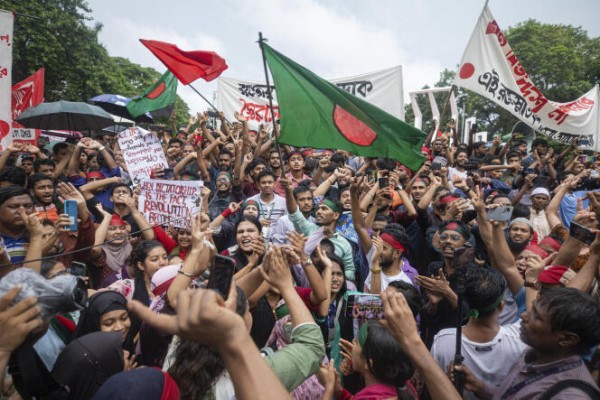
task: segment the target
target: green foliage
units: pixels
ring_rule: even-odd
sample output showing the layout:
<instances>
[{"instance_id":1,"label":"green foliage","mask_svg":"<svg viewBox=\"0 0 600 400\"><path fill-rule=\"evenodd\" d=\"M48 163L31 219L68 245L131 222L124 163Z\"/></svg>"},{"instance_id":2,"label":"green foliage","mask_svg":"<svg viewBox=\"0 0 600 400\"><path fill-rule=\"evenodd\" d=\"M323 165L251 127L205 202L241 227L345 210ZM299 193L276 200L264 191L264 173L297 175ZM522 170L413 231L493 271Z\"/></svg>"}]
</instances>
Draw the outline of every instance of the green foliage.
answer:
<instances>
[{"instance_id":1,"label":"green foliage","mask_svg":"<svg viewBox=\"0 0 600 400\"><path fill-rule=\"evenodd\" d=\"M45 101L65 100L74 101L86 101L99 94L106 93L119 94L129 97L138 95L160 77L161 73L151 68L141 66L121 57L111 57L98 40L98 34L103 26L99 23L92 25L91 10L85 0L0 0L0 8L36 17L32 18L17 15L15 19L13 50L13 82L18 82L26 78L41 67L45 67ZM189 109L183 100L178 96L176 101L177 115L177 122L183 124L189 119Z\"/></svg>"},{"instance_id":2,"label":"green foliage","mask_svg":"<svg viewBox=\"0 0 600 400\"><path fill-rule=\"evenodd\" d=\"M547 98L553 101L564 102L575 100L600 82L600 38L590 38L582 28L564 25L543 24L534 20L528 20L506 30L505 34L511 47L532 80ZM519 120L499 106L468 90L459 88L454 93L458 95L464 93L468 95L460 100L458 106L462 107L464 103L466 117L476 116L479 128L493 135L509 133ZM445 69L440 76L440 80L433 86L438 87L447 86L452 82L455 72ZM431 118L428 100L424 97L419 104L423 113L423 130L428 129L426 124ZM411 124L415 120L410 103L406 108L406 121ZM436 96L437 104L441 111L444 99Z\"/></svg>"}]
</instances>

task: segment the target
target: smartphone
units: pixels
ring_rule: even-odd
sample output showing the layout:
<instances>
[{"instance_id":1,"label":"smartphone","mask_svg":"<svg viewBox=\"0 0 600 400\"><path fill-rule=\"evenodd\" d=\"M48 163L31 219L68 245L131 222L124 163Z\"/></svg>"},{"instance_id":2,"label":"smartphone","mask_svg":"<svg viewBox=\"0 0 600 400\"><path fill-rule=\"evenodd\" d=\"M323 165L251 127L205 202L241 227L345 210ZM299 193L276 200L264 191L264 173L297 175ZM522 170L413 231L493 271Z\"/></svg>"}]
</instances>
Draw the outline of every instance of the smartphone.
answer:
<instances>
[{"instance_id":1,"label":"smartphone","mask_svg":"<svg viewBox=\"0 0 600 400\"><path fill-rule=\"evenodd\" d=\"M590 229L583 226L575 222L571 222L569 233L569 235L578 240L590 246L595 239L596 235Z\"/></svg>"},{"instance_id":2,"label":"smartphone","mask_svg":"<svg viewBox=\"0 0 600 400\"><path fill-rule=\"evenodd\" d=\"M442 167L441 163L437 162L432 162L430 167L432 172L438 172L440 171Z\"/></svg>"},{"instance_id":3,"label":"smartphone","mask_svg":"<svg viewBox=\"0 0 600 400\"><path fill-rule=\"evenodd\" d=\"M74 261L72 261L71 264L70 271L71 275L76 276L83 277L87 276L87 266L85 263Z\"/></svg>"},{"instance_id":4,"label":"smartphone","mask_svg":"<svg viewBox=\"0 0 600 400\"><path fill-rule=\"evenodd\" d=\"M508 222L511 218L513 210L512 206L502 205L504 206L499 206L489 210L487 213L487 220L490 221Z\"/></svg>"},{"instance_id":5,"label":"smartphone","mask_svg":"<svg viewBox=\"0 0 600 400\"><path fill-rule=\"evenodd\" d=\"M548 185L550 178L549 176L537 176L533 181L533 186L536 187L548 187Z\"/></svg>"},{"instance_id":6,"label":"smartphone","mask_svg":"<svg viewBox=\"0 0 600 400\"><path fill-rule=\"evenodd\" d=\"M210 268L210 273L207 285L207 288L215 290L225 299L227 299L230 289L235 271L235 266L236 262L233 258L219 255L216 255Z\"/></svg>"},{"instance_id":7,"label":"smartphone","mask_svg":"<svg viewBox=\"0 0 600 400\"><path fill-rule=\"evenodd\" d=\"M163 178L166 179L174 179L175 177L174 173L174 169L172 168L165 168L163 174L164 172Z\"/></svg>"},{"instance_id":8,"label":"smartphone","mask_svg":"<svg viewBox=\"0 0 600 400\"><path fill-rule=\"evenodd\" d=\"M383 319L384 315L382 301L380 295L374 294L357 294L353 295L350 295L346 304L346 316L350 318L368 320L376 320Z\"/></svg>"},{"instance_id":9,"label":"smartphone","mask_svg":"<svg viewBox=\"0 0 600 400\"><path fill-rule=\"evenodd\" d=\"M78 229L77 223L78 213L77 202L74 200L65 200L64 203L64 212L69 215L70 220L71 224L66 227L68 230L73 231L77 231Z\"/></svg>"},{"instance_id":10,"label":"smartphone","mask_svg":"<svg viewBox=\"0 0 600 400\"><path fill-rule=\"evenodd\" d=\"M378 179L379 187L381 189L387 188L389 185L389 178L385 177L383 177Z\"/></svg>"},{"instance_id":11,"label":"smartphone","mask_svg":"<svg viewBox=\"0 0 600 400\"><path fill-rule=\"evenodd\" d=\"M463 168L468 171L475 170L477 170L479 167L477 162L466 162L465 164L464 162Z\"/></svg>"}]
</instances>

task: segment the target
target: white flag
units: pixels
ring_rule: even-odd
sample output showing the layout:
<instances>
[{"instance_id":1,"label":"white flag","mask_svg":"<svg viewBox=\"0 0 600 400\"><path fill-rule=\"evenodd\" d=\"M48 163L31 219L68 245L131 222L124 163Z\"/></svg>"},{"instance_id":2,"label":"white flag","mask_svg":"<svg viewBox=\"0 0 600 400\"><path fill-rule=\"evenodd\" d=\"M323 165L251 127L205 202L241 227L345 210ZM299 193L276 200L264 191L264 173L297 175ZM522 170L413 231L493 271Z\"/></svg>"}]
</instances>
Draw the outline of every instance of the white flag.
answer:
<instances>
[{"instance_id":1,"label":"white flag","mask_svg":"<svg viewBox=\"0 0 600 400\"><path fill-rule=\"evenodd\" d=\"M483 10L462 58L457 76L454 83L458 86L471 90L496 103L539 132L561 143L569 144L578 138L590 148L600 151L600 144L598 138L600 122L599 94L600 90L598 85L576 100L568 103L558 103L547 99L533 83L511 49L506 38L486 5Z\"/></svg>"},{"instance_id":2,"label":"white flag","mask_svg":"<svg viewBox=\"0 0 600 400\"><path fill-rule=\"evenodd\" d=\"M0 149L4 149L12 143L12 117L11 113L12 97L12 57L13 27L14 17L12 12L0 10Z\"/></svg>"}]
</instances>

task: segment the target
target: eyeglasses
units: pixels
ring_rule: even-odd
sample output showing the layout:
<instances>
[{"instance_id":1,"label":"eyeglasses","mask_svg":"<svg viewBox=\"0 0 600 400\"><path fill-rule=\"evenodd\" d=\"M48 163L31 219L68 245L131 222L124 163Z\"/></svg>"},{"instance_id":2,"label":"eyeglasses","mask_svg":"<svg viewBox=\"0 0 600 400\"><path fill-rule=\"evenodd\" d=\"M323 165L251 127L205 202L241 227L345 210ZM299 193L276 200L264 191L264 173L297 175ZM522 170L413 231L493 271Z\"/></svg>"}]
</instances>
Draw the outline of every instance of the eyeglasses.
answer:
<instances>
[{"instance_id":1,"label":"eyeglasses","mask_svg":"<svg viewBox=\"0 0 600 400\"><path fill-rule=\"evenodd\" d=\"M444 233L440 235L439 238L441 241L445 241L449 239L450 239L453 241L458 241L460 240L462 236L458 234L448 234Z\"/></svg>"}]
</instances>

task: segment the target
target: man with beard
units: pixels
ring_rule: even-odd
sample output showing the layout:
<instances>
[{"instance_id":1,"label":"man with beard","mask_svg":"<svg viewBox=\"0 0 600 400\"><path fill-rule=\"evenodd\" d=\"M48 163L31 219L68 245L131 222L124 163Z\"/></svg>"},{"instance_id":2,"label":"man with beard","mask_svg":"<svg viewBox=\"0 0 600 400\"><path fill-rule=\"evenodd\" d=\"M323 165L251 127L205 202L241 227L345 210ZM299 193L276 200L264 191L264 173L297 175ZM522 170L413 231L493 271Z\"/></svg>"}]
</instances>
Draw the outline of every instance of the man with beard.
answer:
<instances>
[{"instance_id":1,"label":"man with beard","mask_svg":"<svg viewBox=\"0 0 600 400\"><path fill-rule=\"evenodd\" d=\"M210 201L208 206L210 219L213 220L229 207L229 203L237 203L242 201L242 191L238 181L237 183L227 171L220 171L215 179L216 190Z\"/></svg>"},{"instance_id":2,"label":"man with beard","mask_svg":"<svg viewBox=\"0 0 600 400\"><path fill-rule=\"evenodd\" d=\"M516 218L511 221L508 228L507 241L510 249L514 257L517 258L518 256L527 246L532 238L534 233L534 229L532 224L527 218Z\"/></svg>"},{"instance_id":3,"label":"man with beard","mask_svg":"<svg viewBox=\"0 0 600 400\"><path fill-rule=\"evenodd\" d=\"M252 160L252 156L249 159L253 161L250 161L244 156L244 163L242 166L245 176L250 178L250 180L247 180L242 183L242 191L245 198L248 198L257 195L260 191L257 179L259 174L267 168L267 163L263 158L259 158Z\"/></svg>"},{"instance_id":4,"label":"man with beard","mask_svg":"<svg viewBox=\"0 0 600 400\"><path fill-rule=\"evenodd\" d=\"M304 157L300 151L294 151L289 154L287 161L289 169L289 172L284 175L291 183L292 190L298 186L300 182L311 178L304 174L304 166L305 164ZM278 180L275 186L275 193L280 196L285 196L285 189L281 187L279 180Z\"/></svg>"},{"instance_id":5,"label":"man with beard","mask_svg":"<svg viewBox=\"0 0 600 400\"><path fill-rule=\"evenodd\" d=\"M453 184L454 181L458 179L465 180L467 179L467 172L464 168L464 165L468 162L469 158L467 150L459 150L455 156L455 162L453 167L449 167L448 172L448 183L452 192L454 192L456 189Z\"/></svg>"},{"instance_id":6,"label":"man with beard","mask_svg":"<svg viewBox=\"0 0 600 400\"><path fill-rule=\"evenodd\" d=\"M56 223L62 211L62 205L56 201L56 194L53 179L44 174L34 174L29 178L27 186L31 196L34 200L34 210L37 212L40 219L50 220L52 223Z\"/></svg>"},{"instance_id":7,"label":"man with beard","mask_svg":"<svg viewBox=\"0 0 600 400\"><path fill-rule=\"evenodd\" d=\"M382 231L380 237L373 237L372 242L373 244L369 250L367 255L367 259L370 263L370 272L365 281L364 286L364 291L370 293L378 294L385 290L392 281L402 281L414 285L417 271L409 265L408 261L404 256L409 246L409 240L403 228L398 224L388 224Z\"/></svg>"},{"instance_id":8,"label":"man with beard","mask_svg":"<svg viewBox=\"0 0 600 400\"><path fill-rule=\"evenodd\" d=\"M600 397L600 392L594 379L590 374L582 358L586 354L600 342L600 310L596 301L587 294L572 288L554 288L543 291L523 315L520 327L520 339L532 349L525 350L516 362L506 370L510 371L497 388L488 383L480 380L464 365L454 366L454 370L466 373L465 389L476 393L479 398L508 399L538 399L545 395L553 399L596 399ZM587 387L586 392L581 387Z\"/></svg>"},{"instance_id":9,"label":"man with beard","mask_svg":"<svg viewBox=\"0 0 600 400\"><path fill-rule=\"evenodd\" d=\"M471 236L467 226L460 221L450 220L440 225L433 239L434 243L437 242L444 260L430 263L427 274L417 276L416 281L422 289L426 291L428 301L424 307L422 323L422 331L425 335L424 341L429 348L433 341L433 337L442 329L455 326L458 312L457 307L458 297L449 283L456 268L454 260L456 250L470 245L466 244Z\"/></svg>"},{"instance_id":10,"label":"man with beard","mask_svg":"<svg viewBox=\"0 0 600 400\"><path fill-rule=\"evenodd\" d=\"M551 233L551 228L547 219L545 210L551 198L549 191L543 187L537 187L532 190L530 199L532 204L530 208L531 213L530 220L532 223L534 229L538 236L538 243Z\"/></svg>"},{"instance_id":11,"label":"man with beard","mask_svg":"<svg viewBox=\"0 0 600 400\"><path fill-rule=\"evenodd\" d=\"M352 247L348 241L336 231L336 225L341 213L341 207L338 202L332 199L324 199L319 205L315 214L315 223L311 222L305 218L303 214L298 208L291 186L286 179L282 182L286 186L286 197L285 199L290 221L292 222L296 231L307 237L304 251L309 257L316 248L318 244L322 239L327 238L333 243L335 249L334 253L344 261L344 272L347 279L353 281L355 278L355 267L353 261Z\"/></svg>"}]
</instances>

